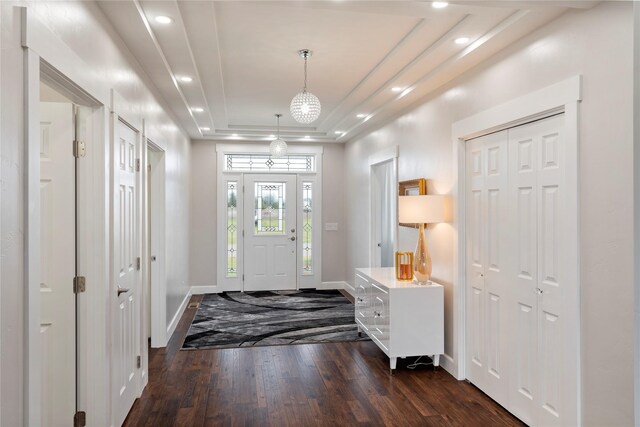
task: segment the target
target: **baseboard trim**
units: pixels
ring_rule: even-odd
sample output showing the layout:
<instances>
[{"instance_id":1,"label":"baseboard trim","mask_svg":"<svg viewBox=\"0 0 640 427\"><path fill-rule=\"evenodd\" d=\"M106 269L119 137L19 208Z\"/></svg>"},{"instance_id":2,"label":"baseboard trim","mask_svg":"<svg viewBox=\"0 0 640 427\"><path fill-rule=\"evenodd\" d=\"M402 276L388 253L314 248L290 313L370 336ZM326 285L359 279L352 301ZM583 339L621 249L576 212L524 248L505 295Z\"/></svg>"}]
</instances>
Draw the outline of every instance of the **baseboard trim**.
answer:
<instances>
[{"instance_id":1,"label":"baseboard trim","mask_svg":"<svg viewBox=\"0 0 640 427\"><path fill-rule=\"evenodd\" d=\"M348 283L349 282L344 282L344 287L343 289L347 291L350 295L354 296L355 294L355 287Z\"/></svg>"},{"instance_id":2,"label":"baseboard trim","mask_svg":"<svg viewBox=\"0 0 640 427\"><path fill-rule=\"evenodd\" d=\"M216 286L192 286L191 289L191 295L198 295L214 293L221 293L222 291Z\"/></svg>"},{"instance_id":3,"label":"baseboard trim","mask_svg":"<svg viewBox=\"0 0 640 427\"><path fill-rule=\"evenodd\" d=\"M331 281L329 282L322 282L319 287L318 285L315 289L326 290L333 290L338 289L336 290L344 289L346 284L346 282L342 281Z\"/></svg>"},{"instance_id":4,"label":"baseboard trim","mask_svg":"<svg viewBox=\"0 0 640 427\"><path fill-rule=\"evenodd\" d=\"M167 328L167 342L165 345L169 342L176 328L178 323L184 312L187 306L192 294L192 288L189 288L189 290L185 296L179 308L169 324Z\"/></svg>"},{"instance_id":5,"label":"baseboard trim","mask_svg":"<svg viewBox=\"0 0 640 427\"><path fill-rule=\"evenodd\" d=\"M449 373L455 378L459 379L461 378L457 378L457 365L452 357L446 354L442 354L440 359L440 363L441 367Z\"/></svg>"}]
</instances>

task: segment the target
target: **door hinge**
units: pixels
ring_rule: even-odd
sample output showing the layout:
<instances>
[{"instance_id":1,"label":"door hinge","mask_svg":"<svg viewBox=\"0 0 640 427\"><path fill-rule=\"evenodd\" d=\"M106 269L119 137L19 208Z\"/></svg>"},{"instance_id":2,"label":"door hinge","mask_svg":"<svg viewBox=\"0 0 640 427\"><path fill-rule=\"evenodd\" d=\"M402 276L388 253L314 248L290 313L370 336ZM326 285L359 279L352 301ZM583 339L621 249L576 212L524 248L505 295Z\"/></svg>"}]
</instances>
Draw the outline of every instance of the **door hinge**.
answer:
<instances>
[{"instance_id":1,"label":"door hinge","mask_svg":"<svg viewBox=\"0 0 640 427\"><path fill-rule=\"evenodd\" d=\"M136 159L135 168L136 168L136 172L140 172L141 164L141 163L140 159Z\"/></svg>"},{"instance_id":2,"label":"door hinge","mask_svg":"<svg viewBox=\"0 0 640 427\"><path fill-rule=\"evenodd\" d=\"M75 140L73 142L73 153L74 157L79 158L84 157L86 153L86 149L85 144L83 141Z\"/></svg>"},{"instance_id":3,"label":"door hinge","mask_svg":"<svg viewBox=\"0 0 640 427\"><path fill-rule=\"evenodd\" d=\"M73 290L75 294L77 294L85 292L86 288L86 278L83 276L75 276L73 280Z\"/></svg>"},{"instance_id":4,"label":"door hinge","mask_svg":"<svg viewBox=\"0 0 640 427\"><path fill-rule=\"evenodd\" d=\"M137 256L136 263L137 270L140 270L141 268L141 259L142 258L138 257Z\"/></svg>"},{"instance_id":5,"label":"door hinge","mask_svg":"<svg viewBox=\"0 0 640 427\"><path fill-rule=\"evenodd\" d=\"M142 365L141 364L141 356L137 356L137 368L140 369Z\"/></svg>"},{"instance_id":6,"label":"door hinge","mask_svg":"<svg viewBox=\"0 0 640 427\"><path fill-rule=\"evenodd\" d=\"M243 184L242 189L243 194L245 191L245 187Z\"/></svg>"},{"instance_id":7,"label":"door hinge","mask_svg":"<svg viewBox=\"0 0 640 427\"><path fill-rule=\"evenodd\" d=\"M86 425L86 412L82 411L79 411L74 414L74 424L73 422L74 427L85 427Z\"/></svg>"},{"instance_id":8,"label":"door hinge","mask_svg":"<svg viewBox=\"0 0 640 427\"><path fill-rule=\"evenodd\" d=\"M245 231L243 228L242 233L242 237L245 237Z\"/></svg>"},{"instance_id":9,"label":"door hinge","mask_svg":"<svg viewBox=\"0 0 640 427\"><path fill-rule=\"evenodd\" d=\"M242 280L244 283L245 278L243 273L242 276Z\"/></svg>"}]
</instances>

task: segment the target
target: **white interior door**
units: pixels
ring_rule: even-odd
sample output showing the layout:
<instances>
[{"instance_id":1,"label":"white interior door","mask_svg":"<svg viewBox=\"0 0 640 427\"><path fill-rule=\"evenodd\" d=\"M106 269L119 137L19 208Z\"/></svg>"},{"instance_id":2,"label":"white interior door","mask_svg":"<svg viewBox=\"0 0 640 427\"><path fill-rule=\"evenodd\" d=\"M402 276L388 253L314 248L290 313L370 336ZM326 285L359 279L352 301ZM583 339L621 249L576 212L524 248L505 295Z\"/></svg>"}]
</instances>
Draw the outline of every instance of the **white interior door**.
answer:
<instances>
[{"instance_id":1,"label":"white interior door","mask_svg":"<svg viewBox=\"0 0 640 427\"><path fill-rule=\"evenodd\" d=\"M577 356L573 351L578 330L569 330L566 314L568 298L577 297L577 293L568 293L574 286L563 280L567 273L563 257L565 250L561 234L571 214L563 209L564 177L566 166L562 136L564 114L549 118L509 130L510 186L514 248L514 268L510 282L513 292L510 324L513 328L512 407L515 414L528 424L550 426L575 425L574 417L568 409L576 399L568 375L577 361Z\"/></svg>"},{"instance_id":2,"label":"white interior door","mask_svg":"<svg viewBox=\"0 0 640 427\"><path fill-rule=\"evenodd\" d=\"M467 297L468 305L467 328L470 332L468 336L468 378L480 388L501 404L507 405L508 379L506 365L508 359L507 334L508 324L504 321L507 317L508 301L508 230L506 226L507 218L508 195L507 130L467 142L467 269Z\"/></svg>"},{"instance_id":3,"label":"white interior door","mask_svg":"<svg viewBox=\"0 0 640 427\"><path fill-rule=\"evenodd\" d=\"M296 259L297 238L296 213L296 176L275 174L244 174L244 291L271 290L292 290L297 288Z\"/></svg>"},{"instance_id":4,"label":"white interior door","mask_svg":"<svg viewBox=\"0 0 640 427\"><path fill-rule=\"evenodd\" d=\"M75 274L75 160L72 150L72 143L74 139L74 122L73 105L69 103L42 102L40 106L41 124L40 156L41 178L40 196L41 210L41 282L40 286L41 306L41 324L42 426L67 426L72 424L76 406L76 317L75 296L72 285Z\"/></svg>"},{"instance_id":5,"label":"white interior door","mask_svg":"<svg viewBox=\"0 0 640 427\"><path fill-rule=\"evenodd\" d=\"M572 386L571 372L579 360L575 352L578 329L571 330L566 314L569 306L575 305L577 299L576 284L566 283L567 270L562 258L572 243L562 240L562 231L575 213L564 209L563 194L567 162L562 142L563 114L466 142L467 175L466 214L466 282L467 378L529 425L575 425L576 389Z\"/></svg>"},{"instance_id":6,"label":"white interior door","mask_svg":"<svg viewBox=\"0 0 640 427\"><path fill-rule=\"evenodd\" d=\"M137 363L140 328L139 301L141 276L137 263L140 239L138 215L138 184L136 168L136 156L138 152L138 134L124 123L116 121L115 126L114 152L113 223L113 285L111 292L114 304L112 351L112 379L114 398L114 420L116 425L121 425L136 398L139 381L139 373Z\"/></svg>"},{"instance_id":7,"label":"white interior door","mask_svg":"<svg viewBox=\"0 0 640 427\"><path fill-rule=\"evenodd\" d=\"M395 241L397 226L396 212L397 186L393 159L371 166L371 188L372 208L371 212L373 251L372 267L394 267Z\"/></svg>"}]
</instances>

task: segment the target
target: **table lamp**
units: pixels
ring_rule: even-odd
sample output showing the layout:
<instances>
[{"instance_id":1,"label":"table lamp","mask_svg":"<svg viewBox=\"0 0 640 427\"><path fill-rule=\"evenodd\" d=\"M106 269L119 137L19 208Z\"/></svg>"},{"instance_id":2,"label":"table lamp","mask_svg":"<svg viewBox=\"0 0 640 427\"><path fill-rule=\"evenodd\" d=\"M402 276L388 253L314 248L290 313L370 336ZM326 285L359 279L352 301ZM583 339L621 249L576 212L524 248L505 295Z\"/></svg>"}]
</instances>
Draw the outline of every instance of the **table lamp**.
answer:
<instances>
[{"instance_id":1,"label":"table lamp","mask_svg":"<svg viewBox=\"0 0 640 427\"><path fill-rule=\"evenodd\" d=\"M450 205L448 196L440 195L421 195L417 196L399 196L399 223L419 224L419 234L413 262L413 271L415 279L419 284L427 284L432 274L432 263L426 242L425 231L425 224L444 222L448 221L450 216Z\"/></svg>"}]
</instances>

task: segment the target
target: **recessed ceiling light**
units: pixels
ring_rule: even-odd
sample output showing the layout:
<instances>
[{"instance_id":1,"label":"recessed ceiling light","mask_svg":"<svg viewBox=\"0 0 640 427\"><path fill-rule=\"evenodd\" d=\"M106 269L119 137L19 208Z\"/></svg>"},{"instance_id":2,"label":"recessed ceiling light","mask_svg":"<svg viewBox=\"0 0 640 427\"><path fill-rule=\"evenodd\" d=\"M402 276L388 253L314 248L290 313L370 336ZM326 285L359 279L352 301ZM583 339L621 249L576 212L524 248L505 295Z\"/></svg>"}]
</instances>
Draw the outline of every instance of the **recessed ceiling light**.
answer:
<instances>
[{"instance_id":1,"label":"recessed ceiling light","mask_svg":"<svg viewBox=\"0 0 640 427\"><path fill-rule=\"evenodd\" d=\"M267 138L271 139L275 138L275 135L269 135L269 137Z\"/></svg>"},{"instance_id":2,"label":"recessed ceiling light","mask_svg":"<svg viewBox=\"0 0 640 427\"><path fill-rule=\"evenodd\" d=\"M335 134L341 134L344 132L342 131L335 131Z\"/></svg>"},{"instance_id":3,"label":"recessed ceiling light","mask_svg":"<svg viewBox=\"0 0 640 427\"><path fill-rule=\"evenodd\" d=\"M201 127L200 130L203 131L210 131L210 128L208 127Z\"/></svg>"},{"instance_id":4,"label":"recessed ceiling light","mask_svg":"<svg viewBox=\"0 0 640 427\"><path fill-rule=\"evenodd\" d=\"M166 16L156 16L155 19L156 22L162 24L169 24L173 22L173 21L170 17Z\"/></svg>"},{"instance_id":5,"label":"recessed ceiling light","mask_svg":"<svg viewBox=\"0 0 640 427\"><path fill-rule=\"evenodd\" d=\"M193 81L192 77L186 76L180 76L182 77L178 77L178 80L182 81L180 82L188 83Z\"/></svg>"},{"instance_id":6,"label":"recessed ceiling light","mask_svg":"<svg viewBox=\"0 0 640 427\"><path fill-rule=\"evenodd\" d=\"M402 87L393 87L391 90L394 92L401 92L405 89Z\"/></svg>"},{"instance_id":7,"label":"recessed ceiling light","mask_svg":"<svg viewBox=\"0 0 640 427\"><path fill-rule=\"evenodd\" d=\"M310 137L311 136L308 135L304 136L304 139L310 139Z\"/></svg>"},{"instance_id":8,"label":"recessed ceiling light","mask_svg":"<svg viewBox=\"0 0 640 427\"><path fill-rule=\"evenodd\" d=\"M234 137L238 137L238 134L235 134L235 133L230 136Z\"/></svg>"},{"instance_id":9,"label":"recessed ceiling light","mask_svg":"<svg viewBox=\"0 0 640 427\"><path fill-rule=\"evenodd\" d=\"M458 44L465 44L469 42L469 38L467 37L462 37L455 39L455 43Z\"/></svg>"},{"instance_id":10,"label":"recessed ceiling light","mask_svg":"<svg viewBox=\"0 0 640 427\"><path fill-rule=\"evenodd\" d=\"M359 118L363 118L367 116L368 115L364 113L360 113L359 115L358 113L356 117Z\"/></svg>"},{"instance_id":11,"label":"recessed ceiling light","mask_svg":"<svg viewBox=\"0 0 640 427\"><path fill-rule=\"evenodd\" d=\"M431 4L433 8L440 9L444 8L448 6L448 2L440 1L435 1L431 3Z\"/></svg>"},{"instance_id":12,"label":"recessed ceiling light","mask_svg":"<svg viewBox=\"0 0 640 427\"><path fill-rule=\"evenodd\" d=\"M204 109L199 107L195 107L191 109L193 112L197 112L197 113L205 111L204 110Z\"/></svg>"},{"instance_id":13,"label":"recessed ceiling light","mask_svg":"<svg viewBox=\"0 0 640 427\"><path fill-rule=\"evenodd\" d=\"M410 92L414 89L410 87L405 89L404 89L400 95L400 97L403 97L410 93Z\"/></svg>"}]
</instances>

